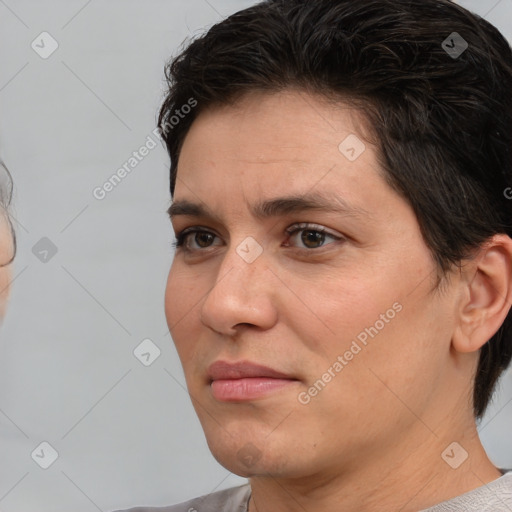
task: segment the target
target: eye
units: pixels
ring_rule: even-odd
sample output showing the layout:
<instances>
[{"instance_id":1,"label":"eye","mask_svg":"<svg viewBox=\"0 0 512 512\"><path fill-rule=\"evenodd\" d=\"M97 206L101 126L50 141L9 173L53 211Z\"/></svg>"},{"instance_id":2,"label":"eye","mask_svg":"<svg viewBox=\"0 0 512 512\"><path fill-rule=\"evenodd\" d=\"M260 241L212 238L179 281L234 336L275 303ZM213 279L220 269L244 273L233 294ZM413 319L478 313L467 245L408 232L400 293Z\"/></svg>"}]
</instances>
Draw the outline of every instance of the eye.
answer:
<instances>
[{"instance_id":1,"label":"eye","mask_svg":"<svg viewBox=\"0 0 512 512\"><path fill-rule=\"evenodd\" d=\"M215 239L218 238L214 233L200 228L187 228L176 235L176 240L172 244L174 248L183 247L185 251L193 251L205 249L212 247Z\"/></svg>"},{"instance_id":2,"label":"eye","mask_svg":"<svg viewBox=\"0 0 512 512\"><path fill-rule=\"evenodd\" d=\"M296 224L286 229L286 233L289 235L285 244L282 244L286 247L290 246L290 240L292 241L292 245L302 250L318 249L322 247L344 239L344 237L328 232L324 227L316 224L303 223ZM176 235L176 239L172 244L175 249L182 247L185 252L197 252L221 245L223 244L218 236L210 231L200 227L192 227L184 230Z\"/></svg>"},{"instance_id":3,"label":"eye","mask_svg":"<svg viewBox=\"0 0 512 512\"><path fill-rule=\"evenodd\" d=\"M336 241L344 239L342 237L329 233L324 227L314 224L304 223L292 226L285 231L290 235L289 240L293 240L298 247L304 249L317 249ZM329 239L333 240L327 243L325 242Z\"/></svg>"}]
</instances>

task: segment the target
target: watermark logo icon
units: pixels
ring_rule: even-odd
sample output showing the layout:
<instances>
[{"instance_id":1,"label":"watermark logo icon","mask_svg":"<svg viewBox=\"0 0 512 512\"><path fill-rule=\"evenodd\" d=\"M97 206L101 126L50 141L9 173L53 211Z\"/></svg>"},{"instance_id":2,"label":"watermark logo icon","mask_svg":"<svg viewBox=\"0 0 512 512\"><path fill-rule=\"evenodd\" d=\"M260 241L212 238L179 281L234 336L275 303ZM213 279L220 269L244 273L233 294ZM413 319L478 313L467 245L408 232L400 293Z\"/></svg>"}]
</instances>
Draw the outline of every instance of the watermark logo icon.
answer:
<instances>
[{"instance_id":1,"label":"watermark logo icon","mask_svg":"<svg viewBox=\"0 0 512 512\"><path fill-rule=\"evenodd\" d=\"M250 443L245 444L242 448L237 451L237 457L239 461L243 463L246 467L250 468L261 458L262 454L260 450L252 443L248 442Z\"/></svg>"},{"instance_id":2,"label":"watermark logo icon","mask_svg":"<svg viewBox=\"0 0 512 512\"><path fill-rule=\"evenodd\" d=\"M142 341L134 350L134 355L144 366L148 367L160 356L161 352L159 348L151 339L147 338Z\"/></svg>"},{"instance_id":3,"label":"watermark logo icon","mask_svg":"<svg viewBox=\"0 0 512 512\"><path fill-rule=\"evenodd\" d=\"M341 154L343 154L348 160L352 162L356 160L365 151L366 147L364 143L354 134L350 134L339 144L338 148Z\"/></svg>"},{"instance_id":4,"label":"watermark logo icon","mask_svg":"<svg viewBox=\"0 0 512 512\"><path fill-rule=\"evenodd\" d=\"M32 459L43 469L47 469L56 461L58 457L58 453L48 442L44 441L35 448L31 454Z\"/></svg>"},{"instance_id":5,"label":"watermark logo icon","mask_svg":"<svg viewBox=\"0 0 512 512\"><path fill-rule=\"evenodd\" d=\"M262 254L263 250L262 246L252 237L248 236L237 246L236 250L237 254L249 264L253 262Z\"/></svg>"},{"instance_id":6,"label":"watermark logo icon","mask_svg":"<svg viewBox=\"0 0 512 512\"><path fill-rule=\"evenodd\" d=\"M450 57L456 59L466 51L469 45L465 39L457 32L453 32L444 40L441 46Z\"/></svg>"},{"instance_id":7,"label":"watermark logo icon","mask_svg":"<svg viewBox=\"0 0 512 512\"><path fill-rule=\"evenodd\" d=\"M459 467L468 459L469 455L467 451L457 442L453 442L444 450L441 456L444 461L451 467L456 470Z\"/></svg>"},{"instance_id":8,"label":"watermark logo icon","mask_svg":"<svg viewBox=\"0 0 512 512\"><path fill-rule=\"evenodd\" d=\"M47 59L59 48L59 44L48 32L44 31L36 37L31 44L32 49L43 59Z\"/></svg>"},{"instance_id":9,"label":"watermark logo icon","mask_svg":"<svg viewBox=\"0 0 512 512\"><path fill-rule=\"evenodd\" d=\"M47 237L42 237L32 248L32 253L43 263L47 263L57 254L58 250L57 246Z\"/></svg>"}]
</instances>

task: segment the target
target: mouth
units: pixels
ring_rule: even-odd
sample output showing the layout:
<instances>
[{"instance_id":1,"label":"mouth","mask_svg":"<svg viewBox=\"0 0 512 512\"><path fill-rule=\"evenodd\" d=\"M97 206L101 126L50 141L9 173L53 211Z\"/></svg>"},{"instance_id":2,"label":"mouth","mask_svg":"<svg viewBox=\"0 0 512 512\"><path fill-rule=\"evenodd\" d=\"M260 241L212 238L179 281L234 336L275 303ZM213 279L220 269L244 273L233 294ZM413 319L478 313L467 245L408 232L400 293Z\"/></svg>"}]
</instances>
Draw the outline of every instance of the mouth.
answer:
<instances>
[{"instance_id":1,"label":"mouth","mask_svg":"<svg viewBox=\"0 0 512 512\"><path fill-rule=\"evenodd\" d=\"M292 376L278 371L268 367L245 361L233 363L229 363L224 361L217 361L208 368L208 374L211 392L215 399L223 402L252 400L270 395L298 382L298 380Z\"/></svg>"}]
</instances>

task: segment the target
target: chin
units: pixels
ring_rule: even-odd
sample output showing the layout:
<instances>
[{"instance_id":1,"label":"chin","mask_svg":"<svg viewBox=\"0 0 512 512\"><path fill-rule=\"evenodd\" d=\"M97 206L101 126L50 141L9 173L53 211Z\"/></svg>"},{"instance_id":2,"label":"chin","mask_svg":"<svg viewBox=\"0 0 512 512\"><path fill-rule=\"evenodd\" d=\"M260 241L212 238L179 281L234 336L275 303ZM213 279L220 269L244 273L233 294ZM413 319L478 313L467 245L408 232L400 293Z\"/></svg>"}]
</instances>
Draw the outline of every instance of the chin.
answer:
<instances>
[{"instance_id":1,"label":"chin","mask_svg":"<svg viewBox=\"0 0 512 512\"><path fill-rule=\"evenodd\" d=\"M283 468L279 467L283 462L279 463L266 455L257 448L250 441L237 450L223 450L211 451L216 460L225 468L236 475L247 478L258 476L270 476L268 475L278 476L283 472ZM274 458L277 455L279 459L278 454L274 454Z\"/></svg>"},{"instance_id":2,"label":"chin","mask_svg":"<svg viewBox=\"0 0 512 512\"><path fill-rule=\"evenodd\" d=\"M247 478L257 476L285 476L289 471L289 456L293 451L293 447L283 446L278 438L274 438L275 443L269 442L268 434L264 432L257 434L251 433L249 428L238 431L235 435L231 429L231 436L225 429L221 434L218 426L215 435L207 435L207 442L210 450L215 459L225 468L236 475Z\"/></svg>"}]
</instances>

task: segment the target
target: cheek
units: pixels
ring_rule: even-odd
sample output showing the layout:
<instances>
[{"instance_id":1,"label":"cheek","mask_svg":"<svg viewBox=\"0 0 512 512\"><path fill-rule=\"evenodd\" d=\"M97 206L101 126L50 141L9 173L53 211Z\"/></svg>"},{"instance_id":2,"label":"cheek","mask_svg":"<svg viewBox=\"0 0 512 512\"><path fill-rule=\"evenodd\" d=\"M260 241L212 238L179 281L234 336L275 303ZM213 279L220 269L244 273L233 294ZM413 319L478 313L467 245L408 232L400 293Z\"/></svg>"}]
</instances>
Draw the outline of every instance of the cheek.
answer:
<instances>
[{"instance_id":1,"label":"cheek","mask_svg":"<svg viewBox=\"0 0 512 512\"><path fill-rule=\"evenodd\" d=\"M165 312L169 329L172 330L172 328L177 322L180 317L181 311L183 307L183 301L179 299L185 295L187 295L183 289L183 280L174 270L172 266L168 275L165 294Z\"/></svg>"},{"instance_id":2,"label":"cheek","mask_svg":"<svg viewBox=\"0 0 512 512\"><path fill-rule=\"evenodd\" d=\"M428 406L429 400L442 378L449 348L451 323L449 315L442 315L443 308L441 303L427 296L409 297L399 298L400 311L381 309L374 310L372 317L367 319L368 323L361 332L364 343L359 342L358 335L354 339L362 349L353 359L344 375L348 382L348 386L354 393L354 407L364 399L367 403L367 411L371 416L378 411L382 416L402 417L403 421L408 421L412 415L407 407L411 407L417 412Z\"/></svg>"},{"instance_id":3,"label":"cheek","mask_svg":"<svg viewBox=\"0 0 512 512\"><path fill-rule=\"evenodd\" d=\"M12 275L11 270L11 265L7 265L13 256L14 252L14 241L10 231L9 225L7 220L3 218L0 212L0 293L0 322L2 321L4 314L10 290L10 284Z\"/></svg>"},{"instance_id":4,"label":"cheek","mask_svg":"<svg viewBox=\"0 0 512 512\"><path fill-rule=\"evenodd\" d=\"M191 279L189 275L179 270L174 264L170 270L167 281L165 296L165 311L168 327L182 363L185 367L187 361L191 359L196 345L193 340L199 340L199 331L201 326L200 317L200 312L201 300L205 293L199 286L199 279Z\"/></svg>"},{"instance_id":5,"label":"cheek","mask_svg":"<svg viewBox=\"0 0 512 512\"><path fill-rule=\"evenodd\" d=\"M198 302L201 297L201 291L197 285L198 280L191 277L189 273L180 270L180 266L173 262L168 275L165 296L165 311L169 328L180 325L186 317L193 313L193 310L198 307Z\"/></svg>"},{"instance_id":6,"label":"cheek","mask_svg":"<svg viewBox=\"0 0 512 512\"><path fill-rule=\"evenodd\" d=\"M285 291L282 300L282 314L289 317L289 321L298 334L306 334L302 338L310 350L318 354L327 354L330 359L350 349L351 342L358 337L364 342L369 336L366 330L377 324L384 331L388 324L383 325L379 315L389 312L387 317L393 317L389 322L393 322L394 317L401 315L392 308L398 296L390 288L388 282L376 279L372 273L353 270L350 274L342 269L334 268L331 272L306 277L288 276L288 282L293 283L293 294ZM322 282L321 287L314 284Z\"/></svg>"},{"instance_id":7,"label":"cheek","mask_svg":"<svg viewBox=\"0 0 512 512\"><path fill-rule=\"evenodd\" d=\"M352 276L344 275L342 279L322 279L322 288L315 288L305 281L294 289L295 294L304 298L314 316L303 310L290 321L305 344L307 359L312 362L313 373L310 377L320 378L337 360L338 356L344 356L343 369L339 371L345 376L336 380L343 388L347 383L356 395L385 388L379 377L393 389L401 389L418 380L426 383L434 379L440 370L438 358L449 345L451 318L445 312L448 306L436 297L428 294L429 284L427 280L414 290L417 281L413 271L408 275L402 264L402 272L389 268L381 272L354 272Z\"/></svg>"}]
</instances>

